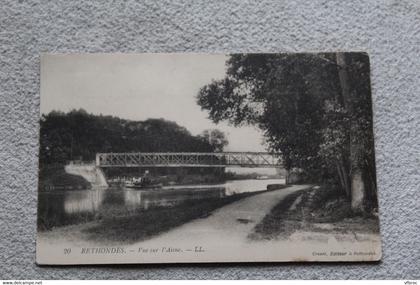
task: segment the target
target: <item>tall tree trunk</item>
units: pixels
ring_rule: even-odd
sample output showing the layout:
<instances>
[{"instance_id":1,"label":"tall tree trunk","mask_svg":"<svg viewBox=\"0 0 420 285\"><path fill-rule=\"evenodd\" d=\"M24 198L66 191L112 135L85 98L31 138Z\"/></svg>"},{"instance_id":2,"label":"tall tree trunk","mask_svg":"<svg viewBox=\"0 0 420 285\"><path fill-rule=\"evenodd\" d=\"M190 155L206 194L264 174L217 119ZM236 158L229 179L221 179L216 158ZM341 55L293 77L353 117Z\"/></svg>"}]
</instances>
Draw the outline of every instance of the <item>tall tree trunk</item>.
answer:
<instances>
[{"instance_id":1,"label":"tall tree trunk","mask_svg":"<svg viewBox=\"0 0 420 285\"><path fill-rule=\"evenodd\" d=\"M345 195L349 198L351 198L351 187L349 179L349 171L345 161L342 157L336 161L338 176L339 174L340 182L341 186L344 191Z\"/></svg>"},{"instance_id":2,"label":"tall tree trunk","mask_svg":"<svg viewBox=\"0 0 420 285\"><path fill-rule=\"evenodd\" d=\"M357 159L361 150L357 141L357 137L355 137L355 132L359 126L355 122L354 118L350 118L349 142L350 158L350 169L349 173L350 179L351 206L354 211L363 211L364 200L366 195L366 189L362 174L362 171L358 163ZM342 92L344 106L350 116L354 114L352 101L350 95L350 90L346 59L346 53L336 53L336 60L339 67L338 73Z\"/></svg>"},{"instance_id":3,"label":"tall tree trunk","mask_svg":"<svg viewBox=\"0 0 420 285\"><path fill-rule=\"evenodd\" d=\"M336 162L336 166L338 175L340 180L340 184L341 188L345 190L346 192L346 184L344 179L343 174L340 163L337 160Z\"/></svg>"},{"instance_id":4,"label":"tall tree trunk","mask_svg":"<svg viewBox=\"0 0 420 285\"><path fill-rule=\"evenodd\" d=\"M351 185L351 206L354 211L363 211L364 202L365 198L365 184L362 176L362 172L360 168L353 168L351 172L351 180L352 178Z\"/></svg>"}]
</instances>

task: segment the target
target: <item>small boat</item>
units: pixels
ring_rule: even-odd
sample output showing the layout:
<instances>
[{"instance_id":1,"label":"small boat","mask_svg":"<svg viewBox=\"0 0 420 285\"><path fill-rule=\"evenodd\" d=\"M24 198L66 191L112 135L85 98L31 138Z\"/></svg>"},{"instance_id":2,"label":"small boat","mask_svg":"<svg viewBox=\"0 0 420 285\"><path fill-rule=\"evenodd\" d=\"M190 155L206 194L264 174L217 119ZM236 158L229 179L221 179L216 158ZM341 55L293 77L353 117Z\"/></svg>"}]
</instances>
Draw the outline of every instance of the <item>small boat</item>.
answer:
<instances>
[{"instance_id":1,"label":"small boat","mask_svg":"<svg viewBox=\"0 0 420 285\"><path fill-rule=\"evenodd\" d=\"M150 189L150 190L154 189L158 189L162 188L162 184L152 183L152 182L149 178L145 177L141 177L137 178L133 178L125 181L124 186L128 188L143 189Z\"/></svg>"}]
</instances>

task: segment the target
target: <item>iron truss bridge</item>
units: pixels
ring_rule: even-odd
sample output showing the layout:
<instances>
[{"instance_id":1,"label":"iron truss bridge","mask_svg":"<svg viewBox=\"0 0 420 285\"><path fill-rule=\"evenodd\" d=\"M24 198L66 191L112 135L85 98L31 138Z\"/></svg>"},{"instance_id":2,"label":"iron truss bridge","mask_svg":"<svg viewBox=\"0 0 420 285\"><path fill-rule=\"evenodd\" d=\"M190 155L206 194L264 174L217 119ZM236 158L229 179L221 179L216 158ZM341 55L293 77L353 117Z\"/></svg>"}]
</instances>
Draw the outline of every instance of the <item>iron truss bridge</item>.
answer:
<instances>
[{"instance_id":1,"label":"iron truss bridge","mask_svg":"<svg viewBox=\"0 0 420 285\"><path fill-rule=\"evenodd\" d=\"M224 167L228 166L251 167L265 167L269 168L276 167L280 167L281 163L280 159L272 154L263 152L220 152L208 153L186 152L154 152L152 153L98 153L96 156L96 166L101 167Z\"/></svg>"}]
</instances>

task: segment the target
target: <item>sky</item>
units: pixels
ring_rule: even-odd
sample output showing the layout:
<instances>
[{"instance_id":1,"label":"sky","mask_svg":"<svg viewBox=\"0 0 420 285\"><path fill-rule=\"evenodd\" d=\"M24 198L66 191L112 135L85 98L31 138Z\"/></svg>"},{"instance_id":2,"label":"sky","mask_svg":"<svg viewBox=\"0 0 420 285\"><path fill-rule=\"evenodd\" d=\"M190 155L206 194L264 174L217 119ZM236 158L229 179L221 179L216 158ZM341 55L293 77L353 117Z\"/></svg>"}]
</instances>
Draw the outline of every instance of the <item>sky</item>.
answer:
<instances>
[{"instance_id":1,"label":"sky","mask_svg":"<svg viewBox=\"0 0 420 285\"><path fill-rule=\"evenodd\" d=\"M254 127L233 127L225 123L214 124L209 118L206 111L202 111L195 98L200 88L214 80L224 78L226 69L225 62L228 56L219 54L96 54L84 54L80 55L43 55L41 61L41 113L46 114L53 110L66 112L75 109L84 108L88 113L118 116L123 119L138 120L145 120L149 118L163 118L177 123L187 128L194 136L207 129L217 128L224 132L228 138L229 144L224 151L267 151L262 143L263 137L260 131Z\"/></svg>"}]
</instances>

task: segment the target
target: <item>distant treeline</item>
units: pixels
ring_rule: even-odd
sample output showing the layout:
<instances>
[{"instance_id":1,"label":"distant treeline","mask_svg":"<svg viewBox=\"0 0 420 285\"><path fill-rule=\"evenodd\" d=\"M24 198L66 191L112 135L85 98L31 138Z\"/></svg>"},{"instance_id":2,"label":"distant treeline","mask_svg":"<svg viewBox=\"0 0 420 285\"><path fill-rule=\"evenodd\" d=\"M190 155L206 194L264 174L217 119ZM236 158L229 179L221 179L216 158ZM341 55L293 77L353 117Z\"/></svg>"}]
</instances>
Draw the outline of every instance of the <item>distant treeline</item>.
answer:
<instances>
[{"instance_id":1,"label":"distant treeline","mask_svg":"<svg viewBox=\"0 0 420 285\"><path fill-rule=\"evenodd\" d=\"M70 160L76 160L93 161L97 152L152 152L156 151L163 152L211 152L221 147L202 135L194 136L185 128L174 122L161 119L148 119L144 121L132 121L118 118L118 117L89 114L84 109L71 111L67 113L54 111L42 116L40 123L40 164L63 164Z\"/></svg>"}]
</instances>

